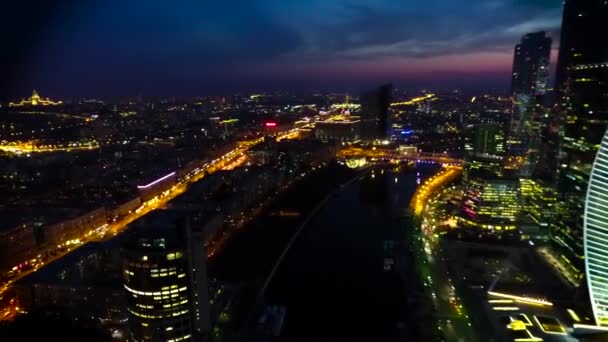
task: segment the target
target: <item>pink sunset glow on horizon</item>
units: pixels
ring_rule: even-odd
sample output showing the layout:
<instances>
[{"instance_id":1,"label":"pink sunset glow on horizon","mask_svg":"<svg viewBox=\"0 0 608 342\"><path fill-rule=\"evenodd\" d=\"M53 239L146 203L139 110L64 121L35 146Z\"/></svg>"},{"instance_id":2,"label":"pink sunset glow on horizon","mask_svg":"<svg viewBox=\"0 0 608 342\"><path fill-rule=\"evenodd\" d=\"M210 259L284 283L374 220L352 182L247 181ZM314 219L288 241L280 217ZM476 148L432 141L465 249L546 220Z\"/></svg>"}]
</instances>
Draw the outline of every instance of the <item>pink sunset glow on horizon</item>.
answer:
<instances>
[{"instance_id":1,"label":"pink sunset glow on horizon","mask_svg":"<svg viewBox=\"0 0 608 342\"><path fill-rule=\"evenodd\" d=\"M302 76L306 78L323 77L329 77L347 80L352 79L380 78L393 79L427 77L437 79L448 78L455 75L473 74L477 75L482 74L487 75L504 76L505 80L509 78L511 73L513 60L513 51L502 51L500 52L478 52L464 54L414 58L381 57L368 60L357 59L334 61L304 61L297 63L286 63L276 62L262 65L249 71L254 74L270 73L274 75L287 77L294 76ZM557 56L556 49L553 49L551 59L551 68L555 67Z\"/></svg>"}]
</instances>

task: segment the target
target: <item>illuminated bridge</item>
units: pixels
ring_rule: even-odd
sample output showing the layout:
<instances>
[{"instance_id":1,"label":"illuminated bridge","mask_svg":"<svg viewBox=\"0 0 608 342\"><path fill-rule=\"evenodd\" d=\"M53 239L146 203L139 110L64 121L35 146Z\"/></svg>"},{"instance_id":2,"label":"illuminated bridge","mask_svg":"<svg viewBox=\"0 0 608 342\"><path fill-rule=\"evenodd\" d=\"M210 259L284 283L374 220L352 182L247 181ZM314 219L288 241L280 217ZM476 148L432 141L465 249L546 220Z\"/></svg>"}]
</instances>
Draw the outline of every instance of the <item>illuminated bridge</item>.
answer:
<instances>
[{"instance_id":1,"label":"illuminated bridge","mask_svg":"<svg viewBox=\"0 0 608 342\"><path fill-rule=\"evenodd\" d=\"M453 165L458 166L462 165L462 160L440 153L417 152L409 151L402 151L390 149L385 149L373 147L369 148L351 147L340 149L337 153L338 160L352 161L356 160L360 163L372 162L373 163L391 162L396 163L404 161L409 161L427 163L433 163L447 165Z\"/></svg>"}]
</instances>

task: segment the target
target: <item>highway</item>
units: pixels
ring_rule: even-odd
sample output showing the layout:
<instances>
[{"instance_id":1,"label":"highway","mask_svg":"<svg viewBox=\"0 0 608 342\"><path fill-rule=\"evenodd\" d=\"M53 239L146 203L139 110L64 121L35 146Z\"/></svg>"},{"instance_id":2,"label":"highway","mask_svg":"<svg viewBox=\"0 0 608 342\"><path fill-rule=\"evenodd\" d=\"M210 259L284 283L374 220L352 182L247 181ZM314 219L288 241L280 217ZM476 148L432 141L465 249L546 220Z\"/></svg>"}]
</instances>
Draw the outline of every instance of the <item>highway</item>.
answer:
<instances>
[{"instance_id":1,"label":"highway","mask_svg":"<svg viewBox=\"0 0 608 342\"><path fill-rule=\"evenodd\" d=\"M129 224L153 211L164 207L173 199L186 191L191 184L201 179L207 174L211 174L221 170L230 170L244 164L247 159L245 153L249 148L263 141L263 138L239 143L237 147L209 162L197 172L182 180L160 194L144 202L130 214L103 227L93 227L82 237L75 239L60 250L57 250L55 255L37 261L33 268L23 271L9 281L0 285L0 304L5 303L0 309L0 321L13 319L19 311L17 300L13 300L14 294L9 291L14 283L36 271L45 265L59 259L88 242L108 240L127 229ZM277 133L276 138L278 140L297 137L297 128L288 131ZM213 253L218 252L214 248ZM5 315L6 311L10 313Z\"/></svg>"},{"instance_id":2,"label":"highway","mask_svg":"<svg viewBox=\"0 0 608 342\"><path fill-rule=\"evenodd\" d=\"M97 143L86 143L88 144L73 143L72 145L62 146L44 145L38 146L31 143L21 143L17 144L4 144L0 145L0 151L17 154L38 153L66 152L73 152L90 150L97 149L100 147Z\"/></svg>"}]
</instances>

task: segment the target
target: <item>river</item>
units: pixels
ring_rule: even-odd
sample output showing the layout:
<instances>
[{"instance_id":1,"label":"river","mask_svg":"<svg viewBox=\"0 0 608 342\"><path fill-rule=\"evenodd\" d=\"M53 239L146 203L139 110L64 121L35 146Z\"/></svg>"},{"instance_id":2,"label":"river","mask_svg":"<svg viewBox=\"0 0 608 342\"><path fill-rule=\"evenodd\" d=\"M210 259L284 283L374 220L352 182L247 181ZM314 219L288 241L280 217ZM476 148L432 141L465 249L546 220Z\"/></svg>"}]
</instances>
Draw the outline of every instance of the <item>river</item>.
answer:
<instances>
[{"instance_id":1,"label":"river","mask_svg":"<svg viewBox=\"0 0 608 342\"><path fill-rule=\"evenodd\" d=\"M418 183L438 169L433 166L418 166L397 171L386 169L369 170L331 197L303 228L280 264L266 291L266 303L286 306L286 313L281 340L327 341L368 339L374 341L406 340L417 337L412 322L412 295L417 282L413 269L411 257L403 243L412 228L405 219L411 197ZM279 232L284 247L288 238L285 232L294 233L295 226L274 227L254 225L253 229L264 233L249 232L227 251L220 265L214 265L217 273L227 275L231 280L262 279L273 265L258 265L247 256L257 253L239 251L236 247L249 250L254 243L258 254L265 255L266 264L271 254L278 258L280 251L276 250L277 238L266 234ZM398 264L395 271L384 271L384 258L393 258ZM227 269L236 267L238 260L247 265L232 273ZM298 196L297 191L290 196Z\"/></svg>"}]
</instances>

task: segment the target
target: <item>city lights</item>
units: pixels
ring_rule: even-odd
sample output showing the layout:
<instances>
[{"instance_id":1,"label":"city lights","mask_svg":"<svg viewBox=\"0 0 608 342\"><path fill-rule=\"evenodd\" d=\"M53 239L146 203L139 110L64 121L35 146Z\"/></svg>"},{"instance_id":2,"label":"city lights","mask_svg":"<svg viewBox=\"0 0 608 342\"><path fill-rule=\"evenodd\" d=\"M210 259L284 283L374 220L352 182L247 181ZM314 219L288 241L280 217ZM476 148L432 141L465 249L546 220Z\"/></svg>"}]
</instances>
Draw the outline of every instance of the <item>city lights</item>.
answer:
<instances>
[{"instance_id":1,"label":"city lights","mask_svg":"<svg viewBox=\"0 0 608 342\"><path fill-rule=\"evenodd\" d=\"M541 298L533 298L524 296L520 296L508 294L492 291L488 291L488 294L492 296L510 299L516 300L514 301L525 304L536 304L544 306L553 306L553 303Z\"/></svg>"},{"instance_id":2,"label":"city lights","mask_svg":"<svg viewBox=\"0 0 608 342\"><path fill-rule=\"evenodd\" d=\"M184 5L108 2L104 8L35 8L25 2L7 24L14 29L4 43L10 71L3 76L8 91L0 97L0 340L52 341L65 339L143 341L320 340L505 341L524 342L601 340L608 332L608 45L604 32L608 16L608 0L566 0L524 5L506 1L486 0L481 3L440 0L432 4L419 0L398 7L386 0L326 2L258 2L236 6L226 2L190 2Z\"/></svg>"},{"instance_id":3,"label":"city lights","mask_svg":"<svg viewBox=\"0 0 608 342\"><path fill-rule=\"evenodd\" d=\"M424 182L421 186L418 187L412 199L410 207L413 208L414 213L418 215L422 212L430 196L436 191L460 175L462 171L462 167L454 166L446 166L444 169Z\"/></svg>"}]
</instances>

